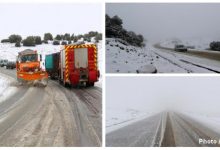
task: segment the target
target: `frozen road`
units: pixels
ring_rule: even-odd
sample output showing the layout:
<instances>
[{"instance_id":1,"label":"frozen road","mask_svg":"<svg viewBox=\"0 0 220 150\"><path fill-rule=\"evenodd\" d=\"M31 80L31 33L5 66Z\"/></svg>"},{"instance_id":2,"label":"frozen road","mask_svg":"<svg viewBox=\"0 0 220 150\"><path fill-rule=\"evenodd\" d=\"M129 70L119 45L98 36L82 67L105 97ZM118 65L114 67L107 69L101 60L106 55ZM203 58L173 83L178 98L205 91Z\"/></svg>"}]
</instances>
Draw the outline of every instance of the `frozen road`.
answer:
<instances>
[{"instance_id":1,"label":"frozen road","mask_svg":"<svg viewBox=\"0 0 220 150\"><path fill-rule=\"evenodd\" d=\"M204 125L194 120L189 117L182 114L171 112L163 112L138 122L132 124L122 128L109 133L106 136L106 145L109 146L120 147L118 146L127 147L134 147L132 146L141 147L148 147L152 146L157 147L159 146L164 147L173 147L177 146L186 147L198 147L203 146L207 147L211 146L220 147L219 139L220 141L220 134L213 131ZM215 140L218 142L214 144L206 143L211 140Z\"/></svg>"},{"instance_id":2,"label":"frozen road","mask_svg":"<svg viewBox=\"0 0 220 150\"><path fill-rule=\"evenodd\" d=\"M186 52L178 52L173 50L175 49L171 48L164 47L159 44L155 44L154 47L160 49L164 50L168 50L172 51L176 53L180 53L186 55L200 57L209 59L213 60L220 61L220 52L214 51L207 51L209 50L205 51L199 51L193 50L191 49Z\"/></svg>"},{"instance_id":3,"label":"frozen road","mask_svg":"<svg viewBox=\"0 0 220 150\"><path fill-rule=\"evenodd\" d=\"M85 88L81 89L67 89L60 85L55 81L50 80L48 85L46 88L29 86L27 85L23 86L16 84L18 83L14 81L9 85L17 87L17 92L9 97L0 104L0 146L73 146L102 146L102 89L98 87ZM16 79L15 70L7 70L3 68L0 68L0 72Z\"/></svg>"},{"instance_id":4,"label":"frozen road","mask_svg":"<svg viewBox=\"0 0 220 150\"><path fill-rule=\"evenodd\" d=\"M189 66L184 69L188 71L186 72L195 72L190 69L192 67L200 68L213 73L220 73L220 69L219 71L220 65L220 52L216 51L207 51L188 49L187 52L178 52L176 51L172 48L162 46L158 43L156 44L154 44L153 47L159 50L172 54L178 54L179 58L179 62L180 62L186 65L187 66ZM173 60L169 60L169 59L164 57L164 59L166 59L172 63ZM187 59L182 56L190 57L190 59ZM163 57L162 55L161 57Z\"/></svg>"}]
</instances>

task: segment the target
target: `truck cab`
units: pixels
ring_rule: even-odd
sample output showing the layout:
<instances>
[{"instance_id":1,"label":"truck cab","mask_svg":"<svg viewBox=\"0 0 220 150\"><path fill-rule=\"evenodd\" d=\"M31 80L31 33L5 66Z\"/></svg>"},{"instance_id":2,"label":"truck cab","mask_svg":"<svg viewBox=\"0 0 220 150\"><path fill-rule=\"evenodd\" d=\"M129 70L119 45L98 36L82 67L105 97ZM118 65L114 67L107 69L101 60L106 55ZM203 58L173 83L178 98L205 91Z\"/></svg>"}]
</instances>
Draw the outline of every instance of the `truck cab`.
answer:
<instances>
[{"instance_id":1,"label":"truck cab","mask_svg":"<svg viewBox=\"0 0 220 150\"><path fill-rule=\"evenodd\" d=\"M18 81L22 80L23 81L30 81L46 79L48 78L48 74L42 69L41 60L42 62L42 56L35 51L28 49L26 49L18 54L16 62L17 76Z\"/></svg>"}]
</instances>

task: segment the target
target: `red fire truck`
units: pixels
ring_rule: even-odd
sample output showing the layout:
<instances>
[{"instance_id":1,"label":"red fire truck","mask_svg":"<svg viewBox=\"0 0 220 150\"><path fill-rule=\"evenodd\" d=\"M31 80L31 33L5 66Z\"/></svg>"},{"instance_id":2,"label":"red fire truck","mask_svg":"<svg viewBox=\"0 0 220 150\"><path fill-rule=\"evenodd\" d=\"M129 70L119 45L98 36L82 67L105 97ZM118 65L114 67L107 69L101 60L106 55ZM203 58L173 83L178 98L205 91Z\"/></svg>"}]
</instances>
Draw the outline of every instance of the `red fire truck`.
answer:
<instances>
[{"instance_id":1,"label":"red fire truck","mask_svg":"<svg viewBox=\"0 0 220 150\"><path fill-rule=\"evenodd\" d=\"M50 62L54 62L55 61L51 61L47 58L53 58L53 56L58 56L52 54L46 56L46 61L45 62L46 66L46 70L48 70L49 77L50 76L55 76L53 73L56 73L56 76L58 71L58 77L59 81L65 85L74 85L72 86L80 85L93 86L95 82L97 82L100 75L98 68L97 55L97 46L94 44L78 44L76 45L65 45L61 50L59 56L60 57L59 62L59 67L56 67L58 65L46 65ZM49 71L49 67L48 69L47 66L54 66L53 71Z\"/></svg>"}]
</instances>

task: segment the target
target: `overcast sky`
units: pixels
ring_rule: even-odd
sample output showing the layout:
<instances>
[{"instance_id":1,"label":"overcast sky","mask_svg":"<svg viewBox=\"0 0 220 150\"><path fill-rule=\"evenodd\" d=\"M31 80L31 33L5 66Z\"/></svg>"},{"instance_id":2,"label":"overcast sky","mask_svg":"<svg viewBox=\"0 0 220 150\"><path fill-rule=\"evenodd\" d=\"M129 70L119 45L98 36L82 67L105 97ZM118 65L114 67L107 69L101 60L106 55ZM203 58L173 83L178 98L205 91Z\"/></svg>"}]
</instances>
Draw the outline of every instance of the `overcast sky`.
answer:
<instances>
[{"instance_id":1,"label":"overcast sky","mask_svg":"<svg viewBox=\"0 0 220 150\"><path fill-rule=\"evenodd\" d=\"M83 3L61 4L59 3L55 4L49 3L51 4L0 4L0 17L1 21L0 28L1 26L0 34L0 38L7 38L10 34L15 33L25 36L30 35L42 35L46 32L50 32L54 34L67 33L83 34L88 32L92 30L102 32L102 7L101 3L93 3L89 4Z\"/></svg>"},{"instance_id":2,"label":"overcast sky","mask_svg":"<svg viewBox=\"0 0 220 150\"><path fill-rule=\"evenodd\" d=\"M128 30L132 30L136 32L144 35L146 39L153 39L174 38L172 37L179 38L195 38L199 37L201 38L205 37L212 38L212 37L216 38L216 36L220 39L220 3L213 3L215 4L208 3L204 4L198 3L181 3L177 4L173 3L169 3L165 4L159 3L158 4L154 3L108 3L106 6L106 13L112 16L117 15L123 19L123 23L124 27Z\"/></svg>"},{"instance_id":3,"label":"overcast sky","mask_svg":"<svg viewBox=\"0 0 220 150\"><path fill-rule=\"evenodd\" d=\"M219 98L220 96L219 88L220 82L220 77L173 77L175 76L167 77L142 77L106 77L106 104L107 108L113 108L122 109L131 108L140 110L145 111L160 111L166 109L184 111L193 111L207 114L212 113L216 113L220 114L220 108L219 110L220 102ZM108 109L106 110L108 114Z\"/></svg>"}]
</instances>

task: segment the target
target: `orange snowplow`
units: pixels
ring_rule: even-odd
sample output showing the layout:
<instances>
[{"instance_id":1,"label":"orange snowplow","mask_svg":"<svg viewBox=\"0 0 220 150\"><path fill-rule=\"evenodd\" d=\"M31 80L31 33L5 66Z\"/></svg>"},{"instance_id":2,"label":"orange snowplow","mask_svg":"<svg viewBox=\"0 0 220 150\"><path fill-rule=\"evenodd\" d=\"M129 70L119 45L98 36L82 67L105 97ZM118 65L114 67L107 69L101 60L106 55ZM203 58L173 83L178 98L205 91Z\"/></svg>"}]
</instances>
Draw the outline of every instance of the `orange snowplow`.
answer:
<instances>
[{"instance_id":1,"label":"orange snowplow","mask_svg":"<svg viewBox=\"0 0 220 150\"><path fill-rule=\"evenodd\" d=\"M23 51L18 53L16 64L17 74L17 79L19 82L32 81L39 81L45 86L47 85L48 75L46 71L42 69L42 56L37 53L37 51L29 50L31 49L27 49Z\"/></svg>"}]
</instances>

